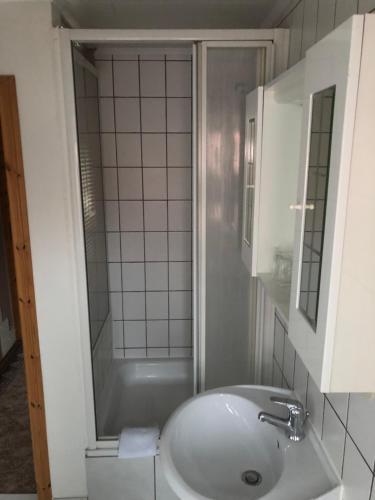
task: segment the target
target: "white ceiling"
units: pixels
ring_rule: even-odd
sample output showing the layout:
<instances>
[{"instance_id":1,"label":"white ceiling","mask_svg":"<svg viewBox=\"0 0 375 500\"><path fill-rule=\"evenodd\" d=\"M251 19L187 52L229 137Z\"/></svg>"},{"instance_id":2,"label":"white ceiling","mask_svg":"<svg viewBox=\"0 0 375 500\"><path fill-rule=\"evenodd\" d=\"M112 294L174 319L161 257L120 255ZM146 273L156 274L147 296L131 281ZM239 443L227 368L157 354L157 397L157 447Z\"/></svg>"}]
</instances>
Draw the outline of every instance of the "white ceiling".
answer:
<instances>
[{"instance_id":1,"label":"white ceiling","mask_svg":"<svg viewBox=\"0 0 375 500\"><path fill-rule=\"evenodd\" d=\"M161 28L191 29L208 28L246 28L275 27L297 0L53 0L53 4L72 27L93 28L126 28L130 29L139 28Z\"/></svg>"}]
</instances>

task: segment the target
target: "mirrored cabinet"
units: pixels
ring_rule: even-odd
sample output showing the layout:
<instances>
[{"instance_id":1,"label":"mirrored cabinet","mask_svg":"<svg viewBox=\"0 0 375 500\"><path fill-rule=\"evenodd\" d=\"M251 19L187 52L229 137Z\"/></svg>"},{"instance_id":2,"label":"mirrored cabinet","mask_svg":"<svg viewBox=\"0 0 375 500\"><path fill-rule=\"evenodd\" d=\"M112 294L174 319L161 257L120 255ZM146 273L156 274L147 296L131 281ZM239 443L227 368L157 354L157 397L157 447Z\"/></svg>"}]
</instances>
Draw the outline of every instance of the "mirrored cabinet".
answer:
<instances>
[{"instance_id":1,"label":"mirrored cabinet","mask_svg":"<svg viewBox=\"0 0 375 500\"><path fill-rule=\"evenodd\" d=\"M295 226L292 281L289 316L289 337L319 388L324 392L373 392L375 388L375 326L374 321L375 299L375 167L375 113L375 76L373 49L375 45L375 15L353 17L306 52L305 67L301 149L299 168L298 194L292 206L295 213Z\"/></svg>"},{"instance_id":2,"label":"mirrored cabinet","mask_svg":"<svg viewBox=\"0 0 375 500\"><path fill-rule=\"evenodd\" d=\"M263 291L272 302L288 327L289 338L321 392L375 392L375 161L375 69L374 58L375 36L375 15L352 17L308 50L305 59L248 97L247 121L248 143L246 153L247 167L244 190L244 216L242 255L252 275L260 279ZM263 107L257 106L258 97L262 95ZM291 268L288 284L287 267Z\"/></svg>"}]
</instances>

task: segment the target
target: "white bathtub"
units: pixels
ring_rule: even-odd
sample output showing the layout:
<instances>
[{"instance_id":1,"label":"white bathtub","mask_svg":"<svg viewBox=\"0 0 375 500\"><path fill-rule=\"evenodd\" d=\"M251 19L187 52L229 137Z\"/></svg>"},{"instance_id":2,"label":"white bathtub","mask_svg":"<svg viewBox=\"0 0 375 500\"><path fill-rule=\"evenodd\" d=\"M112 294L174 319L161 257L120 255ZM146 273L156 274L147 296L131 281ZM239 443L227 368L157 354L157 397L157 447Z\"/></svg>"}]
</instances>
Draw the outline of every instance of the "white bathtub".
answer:
<instances>
[{"instance_id":1,"label":"white bathtub","mask_svg":"<svg viewBox=\"0 0 375 500\"><path fill-rule=\"evenodd\" d=\"M107 396L100 412L97 416L98 430L98 437L112 439L117 438L123 427L128 426L145 426L158 425L161 430L170 415L180 404L193 395L193 359L148 359L144 360L113 360L113 373L109 385Z\"/></svg>"}]
</instances>

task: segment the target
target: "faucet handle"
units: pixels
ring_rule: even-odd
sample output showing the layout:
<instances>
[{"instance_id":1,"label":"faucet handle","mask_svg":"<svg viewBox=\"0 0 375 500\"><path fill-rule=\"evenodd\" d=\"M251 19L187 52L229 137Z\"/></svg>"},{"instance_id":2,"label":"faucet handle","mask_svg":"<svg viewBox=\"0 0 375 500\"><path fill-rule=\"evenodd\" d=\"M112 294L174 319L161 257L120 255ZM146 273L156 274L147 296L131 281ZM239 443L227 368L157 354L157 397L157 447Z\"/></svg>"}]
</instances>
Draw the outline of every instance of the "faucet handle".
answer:
<instances>
[{"instance_id":1,"label":"faucet handle","mask_svg":"<svg viewBox=\"0 0 375 500\"><path fill-rule=\"evenodd\" d=\"M304 412L304 408L302 404L297 400L295 400L287 398L281 397L273 396L269 399L275 404L288 408L289 412L296 411Z\"/></svg>"}]
</instances>

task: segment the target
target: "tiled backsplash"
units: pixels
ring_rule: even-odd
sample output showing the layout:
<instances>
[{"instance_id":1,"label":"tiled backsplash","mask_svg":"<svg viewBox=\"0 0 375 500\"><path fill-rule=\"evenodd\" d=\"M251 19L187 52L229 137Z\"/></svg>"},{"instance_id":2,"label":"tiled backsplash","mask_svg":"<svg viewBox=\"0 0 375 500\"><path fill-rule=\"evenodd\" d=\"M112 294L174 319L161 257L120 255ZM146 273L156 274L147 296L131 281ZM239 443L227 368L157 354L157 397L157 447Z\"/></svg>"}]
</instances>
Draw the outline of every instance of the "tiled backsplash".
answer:
<instances>
[{"instance_id":1,"label":"tiled backsplash","mask_svg":"<svg viewBox=\"0 0 375 500\"><path fill-rule=\"evenodd\" d=\"M342 393L322 394L307 371L299 356L294 349L288 337L286 326L276 312L275 317L272 385L292 389L310 412L310 421L321 440L338 474L342 479L345 489L344 500L375 500L375 488L373 484L375 469L375 396L368 394L352 394Z\"/></svg>"},{"instance_id":2,"label":"tiled backsplash","mask_svg":"<svg viewBox=\"0 0 375 500\"><path fill-rule=\"evenodd\" d=\"M96 64L99 73L100 117L109 280L115 357L183 357L192 355L192 256L191 252L192 226L191 109L191 50L132 48L104 49L96 51Z\"/></svg>"}]
</instances>

